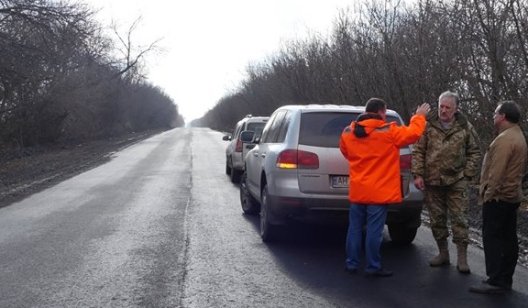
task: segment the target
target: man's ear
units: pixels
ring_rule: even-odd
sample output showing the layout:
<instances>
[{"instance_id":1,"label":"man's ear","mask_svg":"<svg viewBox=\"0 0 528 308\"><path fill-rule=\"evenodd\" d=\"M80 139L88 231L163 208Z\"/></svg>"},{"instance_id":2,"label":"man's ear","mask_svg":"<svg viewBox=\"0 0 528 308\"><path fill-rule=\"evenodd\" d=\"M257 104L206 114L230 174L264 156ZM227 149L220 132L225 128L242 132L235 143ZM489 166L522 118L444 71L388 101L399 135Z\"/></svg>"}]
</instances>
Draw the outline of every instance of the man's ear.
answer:
<instances>
[{"instance_id":1,"label":"man's ear","mask_svg":"<svg viewBox=\"0 0 528 308\"><path fill-rule=\"evenodd\" d=\"M386 109L382 109L378 111L378 113L385 121L386 117Z\"/></svg>"}]
</instances>

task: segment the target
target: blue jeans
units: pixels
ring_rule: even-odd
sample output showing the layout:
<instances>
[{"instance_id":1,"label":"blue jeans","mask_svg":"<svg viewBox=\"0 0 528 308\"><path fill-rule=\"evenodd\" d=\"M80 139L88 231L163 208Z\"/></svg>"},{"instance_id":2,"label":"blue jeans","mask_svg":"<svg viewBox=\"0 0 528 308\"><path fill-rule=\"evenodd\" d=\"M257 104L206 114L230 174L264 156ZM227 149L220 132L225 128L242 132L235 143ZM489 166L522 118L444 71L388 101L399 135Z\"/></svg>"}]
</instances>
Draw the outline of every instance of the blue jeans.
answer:
<instances>
[{"instance_id":1,"label":"blue jeans","mask_svg":"<svg viewBox=\"0 0 528 308\"><path fill-rule=\"evenodd\" d=\"M383 235L383 231L387 214L387 207L383 205L364 205L352 203L349 210L349 224L346 241L346 267L350 269L357 269L360 265L362 249L363 235L363 227L366 226L365 247L366 263L365 272L373 272L381 269L381 256L380 251Z\"/></svg>"}]
</instances>

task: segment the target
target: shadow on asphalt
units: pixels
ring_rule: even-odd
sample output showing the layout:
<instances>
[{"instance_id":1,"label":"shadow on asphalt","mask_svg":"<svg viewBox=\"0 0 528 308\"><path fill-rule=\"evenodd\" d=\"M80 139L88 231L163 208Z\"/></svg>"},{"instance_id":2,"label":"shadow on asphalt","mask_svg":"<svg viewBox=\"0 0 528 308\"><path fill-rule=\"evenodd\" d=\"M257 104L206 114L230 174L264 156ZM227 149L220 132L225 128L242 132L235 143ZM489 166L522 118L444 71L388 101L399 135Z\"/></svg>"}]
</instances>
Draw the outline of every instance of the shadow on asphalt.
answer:
<instances>
[{"instance_id":1,"label":"shadow on asphalt","mask_svg":"<svg viewBox=\"0 0 528 308\"><path fill-rule=\"evenodd\" d=\"M426 262L432 253L429 246L420 244L398 245L391 242L385 229L381 252L384 266L394 271L394 276L387 278L367 278L361 273L351 275L344 271L346 225L335 226L321 225L312 225L295 222L281 229L279 240L265 244L284 273L316 295L332 300L336 306L373 307L524 307L528 301L528 295L514 290L510 294L490 296L470 293L467 289L472 285L479 284L482 278L478 275L462 275L457 272L454 265L440 268L430 268ZM257 234L259 231L259 216L243 216L251 223Z\"/></svg>"}]
</instances>

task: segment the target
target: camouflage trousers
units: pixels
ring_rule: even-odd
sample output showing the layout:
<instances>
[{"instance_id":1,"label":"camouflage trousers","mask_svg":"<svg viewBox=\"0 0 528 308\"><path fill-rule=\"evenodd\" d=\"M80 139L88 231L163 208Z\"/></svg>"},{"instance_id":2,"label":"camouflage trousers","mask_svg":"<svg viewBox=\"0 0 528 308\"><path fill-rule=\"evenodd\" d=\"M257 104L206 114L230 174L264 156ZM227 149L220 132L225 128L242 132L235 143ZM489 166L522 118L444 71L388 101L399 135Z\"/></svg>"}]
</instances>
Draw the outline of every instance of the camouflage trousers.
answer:
<instances>
[{"instance_id":1,"label":"camouflage trousers","mask_svg":"<svg viewBox=\"0 0 528 308\"><path fill-rule=\"evenodd\" d=\"M452 241L456 244L469 244L468 227L468 214L469 208L468 185L467 181L463 179L449 186L426 186L424 193L425 201L430 217L432 234L436 241L444 240L449 237L448 222L448 217L453 237Z\"/></svg>"}]
</instances>

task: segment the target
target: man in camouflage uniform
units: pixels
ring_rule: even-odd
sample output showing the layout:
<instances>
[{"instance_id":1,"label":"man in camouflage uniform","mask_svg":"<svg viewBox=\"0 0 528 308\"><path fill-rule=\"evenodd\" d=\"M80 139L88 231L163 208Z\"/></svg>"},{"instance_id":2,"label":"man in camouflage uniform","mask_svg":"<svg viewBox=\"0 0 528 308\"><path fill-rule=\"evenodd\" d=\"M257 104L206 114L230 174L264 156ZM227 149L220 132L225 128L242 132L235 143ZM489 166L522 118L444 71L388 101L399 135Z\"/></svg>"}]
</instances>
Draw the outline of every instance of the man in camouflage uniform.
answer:
<instances>
[{"instance_id":1,"label":"man in camouflage uniform","mask_svg":"<svg viewBox=\"0 0 528 308\"><path fill-rule=\"evenodd\" d=\"M440 95L438 102L438 113L430 116L427 122L425 133L413 148L412 172L414 176L414 185L419 189L424 191L425 201L431 221L431 229L438 246L439 254L430 260L430 266L440 266L450 264L448 245L447 240L449 233L447 225L448 213L450 221L453 240L457 247L457 270L462 273L471 273L467 261L467 246L469 242L468 229L468 212L469 208L468 185L469 181L478 174L481 155L477 134L474 128L464 115L458 111L459 98L456 93L446 91Z\"/></svg>"}]
</instances>

